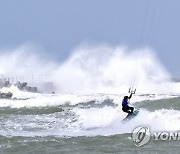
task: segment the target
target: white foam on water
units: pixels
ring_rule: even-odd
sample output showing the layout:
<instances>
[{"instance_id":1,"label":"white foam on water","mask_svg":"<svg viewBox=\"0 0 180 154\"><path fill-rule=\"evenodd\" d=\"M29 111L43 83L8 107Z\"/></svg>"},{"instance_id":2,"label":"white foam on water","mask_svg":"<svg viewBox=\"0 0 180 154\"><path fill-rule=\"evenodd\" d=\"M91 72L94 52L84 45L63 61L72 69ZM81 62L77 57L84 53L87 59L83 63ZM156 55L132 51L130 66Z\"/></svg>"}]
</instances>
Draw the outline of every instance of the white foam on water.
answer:
<instances>
[{"instance_id":1,"label":"white foam on water","mask_svg":"<svg viewBox=\"0 0 180 154\"><path fill-rule=\"evenodd\" d=\"M77 111L77 115L79 116L79 122L84 129L88 130L87 133L89 135L110 135L127 133L131 133L133 129L139 126L149 126L152 132L153 131L178 131L180 127L180 111L174 110L165 110L163 109L152 112L141 109L139 115L134 118L131 120L126 122L122 122L122 121L126 116L128 114L123 113L117 108L115 109L111 107L103 107L105 108L97 109L93 108L89 109L81 109Z\"/></svg>"},{"instance_id":2,"label":"white foam on water","mask_svg":"<svg viewBox=\"0 0 180 154\"><path fill-rule=\"evenodd\" d=\"M13 98L17 98L15 99L1 99L0 107L9 107L13 108L30 107L43 107L52 106L67 105L71 106L76 105L83 103L85 104L89 102L93 102L96 104L100 104L105 101L110 100L112 100L112 103L121 107L121 102L125 94L118 94L120 95L114 94L98 94L98 93L83 95L85 94L47 94L33 93L20 91L17 87L13 86L9 87L11 88L4 88L3 87L2 92L9 92L9 91L13 93ZM134 95L133 98L130 103L133 104L136 102L139 102L147 100L153 100L169 98L177 97L178 96L170 95L161 95L150 94L146 95Z\"/></svg>"},{"instance_id":3,"label":"white foam on water","mask_svg":"<svg viewBox=\"0 0 180 154\"><path fill-rule=\"evenodd\" d=\"M92 136L101 135L105 136L118 134L131 133L133 129L139 126L149 126L152 131L173 131L179 130L180 126L180 111L176 110L164 110L164 109L152 111L152 112L141 108L139 113L136 117L131 120L126 122L121 122L127 115L126 113L122 112L120 103L118 106L109 106L105 105L97 107L92 107L91 105L84 107L77 106L70 108L70 110L63 112L56 112L51 114L33 115L17 115L10 117L6 120L5 120L3 125L6 126L6 129L2 128L0 132L1 135L9 136L48 136L52 135L59 136ZM18 108L23 107L29 107L50 106L55 106L60 104L57 96L56 100L54 100L50 96L49 99L51 99L50 103L46 103L45 101L47 97L44 97L44 101L42 98L34 99L37 101L32 100L25 103L20 101L10 104L9 102L9 106ZM78 97L78 102L90 100L90 96L84 97ZM77 96L75 97L71 97L71 101L75 100ZM37 100L42 101L40 105ZM69 104L74 105L74 104L70 102ZM161 97L155 99L162 98L162 94ZM167 98L166 94L164 98ZM95 96L91 96L91 100L92 98ZM107 99L107 96L103 98ZM146 99L150 99L147 96ZM102 94L100 98L102 99ZM100 103L101 99L100 101L96 103ZM98 97L95 98L98 100ZM1 107L3 106L1 103Z\"/></svg>"},{"instance_id":4,"label":"white foam on water","mask_svg":"<svg viewBox=\"0 0 180 154\"><path fill-rule=\"evenodd\" d=\"M97 109L93 108L89 109L79 110L75 111L79 119L75 122L70 122L71 120L64 122L68 125L63 128L58 124L58 120L54 117L38 117L37 115L33 122L30 122L27 118L27 123L23 125L22 124L16 125L9 124L10 130L8 131L0 130L1 135L24 136L49 136L53 135L58 136L95 136L100 135L104 136L120 134L131 133L133 129L139 126L149 126L152 131L178 131L180 126L180 111L164 110L160 110L152 112L141 110L138 116L131 120L125 123L121 120L127 115L121 112L116 109L109 107L103 107L105 108ZM41 125L37 121L45 121ZM33 131L34 128L37 131ZM15 129L12 129L12 125L13 127ZM51 121L54 120L54 123Z\"/></svg>"}]
</instances>

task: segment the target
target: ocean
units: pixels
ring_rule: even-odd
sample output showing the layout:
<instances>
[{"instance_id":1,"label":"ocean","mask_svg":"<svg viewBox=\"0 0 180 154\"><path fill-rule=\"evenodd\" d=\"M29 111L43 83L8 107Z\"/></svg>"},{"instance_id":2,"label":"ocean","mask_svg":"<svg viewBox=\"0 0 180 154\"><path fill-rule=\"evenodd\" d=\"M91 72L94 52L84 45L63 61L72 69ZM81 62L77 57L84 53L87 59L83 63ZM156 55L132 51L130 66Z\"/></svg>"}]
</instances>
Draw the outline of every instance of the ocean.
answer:
<instances>
[{"instance_id":1,"label":"ocean","mask_svg":"<svg viewBox=\"0 0 180 154\"><path fill-rule=\"evenodd\" d=\"M0 55L0 70L1 76L15 83L15 80L28 82L28 85L33 86L37 86L39 93L32 93L25 90L19 90L15 85L1 88L0 92L11 92L13 95L12 99L0 99L0 153L15 153L19 154L23 153L61 154L65 153L74 154L81 154L122 153L140 153L144 154L148 153L180 153L180 141L166 139L161 136L161 140L154 140L153 132L177 132L180 128L180 83L170 81L171 75L160 62L155 53L149 48L133 50L123 47L109 47L104 45L96 47L82 47L75 49L69 57L62 62L56 62L34 52L33 48L24 46L8 53ZM128 115L122 111L121 103L124 96L128 94L129 87L133 87L137 89L136 94L130 99L130 105L139 110L139 115L128 121L121 121ZM149 142L141 146L137 146L132 138L132 133L138 127L148 127L151 134L151 138ZM11 60L11 65L8 64Z\"/></svg>"},{"instance_id":2,"label":"ocean","mask_svg":"<svg viewBox=\"0 0 180 154\"><path fill-rule=\"evenodd\" d=\"M139 114L134 118L124 123L121 121L126 117L126 113L123 113L121 109L121 102L124 95L112 94L84 94L80 95L70 94L46 94L22 92L16 90L21 94L18 98L11 100L2 99L0 105L0 153L47 153L51 154L56 153L105 153L179 153L180 147L180 141L168 141L170 140L162 141L149 140L151 141L141 147L136 147L131 137L133 129L139 126L148 126L152 132L157 131L178 131L180 127L180 98L178 95L156 94L139 94L132 96L131 105L140 110Z\"/></svg>"}]
</instances>

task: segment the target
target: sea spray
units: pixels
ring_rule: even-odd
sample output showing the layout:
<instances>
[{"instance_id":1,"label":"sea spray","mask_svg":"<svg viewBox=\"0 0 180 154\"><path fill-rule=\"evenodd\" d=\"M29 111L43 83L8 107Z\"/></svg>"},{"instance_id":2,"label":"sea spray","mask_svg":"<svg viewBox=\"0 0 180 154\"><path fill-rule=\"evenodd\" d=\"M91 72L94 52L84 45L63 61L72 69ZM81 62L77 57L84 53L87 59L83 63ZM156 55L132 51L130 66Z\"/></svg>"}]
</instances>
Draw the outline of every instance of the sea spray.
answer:
<instances>
[{"instance_id":1,"label":"sea spray","mask_svg":"<svg viewBox=\"0 0 180 154\"><path fill-rule=\"evenodd\" d=\"M148 48L136 49L132 50L121 46L112 47L112 46L101 45L93 47L87 46L81 46L77 48L70 54L68 58L63 61L59 62L53 60L44 55L43 58L38 53L38 49L29 45L25 45L18 48L14 49L0 55L0 63L1 77L4 78L13 77L14 81L18 81L17 77L22 76L22 80L26 81L35 86L38 85L41 90L45 89L42 83L47 85L46 89L53 89L47 92L55 91L57 93L63 93L67 94L72 93L81 93L85 94L90 93L107 93L122 94L127 92L130 86L136 86L138 94L147 93L157 93L161 94L170 93L179 93L180 88L169 81L170 75L161 63L153 50ZM12 65L8 65L8 61L11 61Z\"/></svg>"}]
</instances>

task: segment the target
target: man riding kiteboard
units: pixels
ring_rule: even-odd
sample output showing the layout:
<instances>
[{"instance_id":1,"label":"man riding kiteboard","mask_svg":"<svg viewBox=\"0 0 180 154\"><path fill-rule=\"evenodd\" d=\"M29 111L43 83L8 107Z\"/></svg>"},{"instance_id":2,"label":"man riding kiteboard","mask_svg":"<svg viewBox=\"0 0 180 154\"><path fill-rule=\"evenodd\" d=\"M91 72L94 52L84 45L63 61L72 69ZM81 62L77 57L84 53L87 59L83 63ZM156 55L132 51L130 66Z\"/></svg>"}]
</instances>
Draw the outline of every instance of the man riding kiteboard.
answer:
<instances>
[{"instance_id":1,"label":"man riding kiteboard","mask_svg":"<svg viewBox=\"0 0 180 154\"><path fill-rule=\"evenodd\" d=\"M127 113L133 113L134 109L134 107L130 107L128 104L131 97L132 97L132 92L128 98L128 96L124 96L124 99L122 101L122 110Z\"/></svg>"}]
</instances>

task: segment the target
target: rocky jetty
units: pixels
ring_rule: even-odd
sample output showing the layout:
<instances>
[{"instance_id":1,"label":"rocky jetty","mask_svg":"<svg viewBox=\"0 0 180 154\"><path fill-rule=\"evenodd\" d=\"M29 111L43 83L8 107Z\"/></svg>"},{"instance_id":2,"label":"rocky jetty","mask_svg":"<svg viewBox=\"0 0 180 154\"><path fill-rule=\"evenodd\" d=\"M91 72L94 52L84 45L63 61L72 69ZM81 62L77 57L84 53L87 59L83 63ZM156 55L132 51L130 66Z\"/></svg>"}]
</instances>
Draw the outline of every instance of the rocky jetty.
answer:
<instances>
[{"instance_id":1,"label":"rocky jetty","mask_svg":"<svg viewBox=\"0 0 180 154\"><path fill-rule=\"evenodd\" d=\"M34 92L34 93L38 92L37 87L32 87L27 85L27 82L24 82L20 83L22 82L18 82L15 84L16 88L17 86L19 90L30 92Z\"/></svg>"},{"instance_id":2,"label":"rocky jetty","mask_svg":"<svg viewBox=\"0 0 180 154\"><path fill-rule=\"evenodd\" d=\"M19 81L15 83L17 84L13 84L8 81L0 81L0 89L4 87L8 87L7 88L12 86L12 85L16 86L19 90L24 91L36 93L38 92L37 87L34 87L28 86L27 82L19 82ZM8 92L1 92L1 89L0 92L0 100L1 98L4 99L8 99L12 98L13 94L14 93Z\"/></svg>"},{"instance_id":3,"label":"rocky jetty","mask_svg":"<svg viewBox=\"0 0 180 154\"><path fill-rule=\"evenodd\" d=\"M10 92L4 93L0 92L0 98L7 99L8 99L12 98L13 94Z\"/></svg>"}]
</instances>

